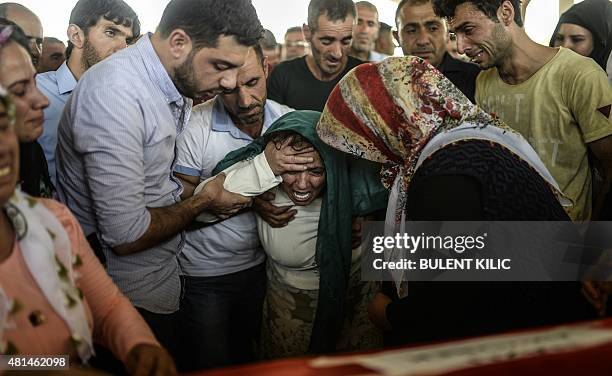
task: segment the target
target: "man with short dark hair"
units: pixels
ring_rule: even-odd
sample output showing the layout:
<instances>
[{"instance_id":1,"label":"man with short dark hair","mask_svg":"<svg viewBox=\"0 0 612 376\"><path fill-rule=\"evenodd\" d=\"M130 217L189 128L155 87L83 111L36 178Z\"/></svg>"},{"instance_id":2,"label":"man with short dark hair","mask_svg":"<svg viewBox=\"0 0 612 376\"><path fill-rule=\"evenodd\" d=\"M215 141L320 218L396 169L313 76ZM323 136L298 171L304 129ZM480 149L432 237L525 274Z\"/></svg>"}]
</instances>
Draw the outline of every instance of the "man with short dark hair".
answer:
<instances>
[{"instance_id":1,"label":"man with short dark hair","mask_svg":"<svg viewBox=\"0 0 612 376\"><path fill-rule=\"evenodd\" d=\"M353 31L353 37L350 51L350 55L360 60L374 62L378 62L389 56L375 51L374 46L379 34L380 26L378 18L378 11L375 5L367 1L359 1L355 3L357 14L357 24Z\"/></svg>"},{"instance_id":2,"label":"man with short dark hair","mask_svg":"<svg viewBox=\"0 0 612 376\"><path fill-rule=\"evenodd\" d=\"M117 285L138 309L160 340L181 363L178 354L181 284L178 258L184 243L184 231L201 212L206 211L219 216L228 216L246 207L251 200L223 189L223 175L209 182L199 194L181 201L182 184L172 175L175 162L176 139L189 121L193 99L235 90L238 69L245 64L249 48L257 44L263 29L249 0L171 0L165 9L156 32L142 36L137 43L97 63L82 76L68 101L58 129L57 164L58 193L80 222L86 235L98 241L107 260L107 271Z\"/></svg>"},{"instance_id":3,"label":"man with short dark hair","mask_svg":"<svg viewBox=\"0 0 612 376\"><path fill-rule=\"evenodd\" d=\"M380 26L378 38L376 40L374 49L375 51L389 56L393 56L395 52L395 45L393 41L392 27L384 22L380 22Z\"/></svg>"},{"instance_id":4,"label":"man with short dark hair","mask_svg":"<svg viewBox=\"0 0 612 376\"><path fill-rule=\"evenodd\" d=\"M263 37L260 42L260 44L263 54L267 59L268 65L271 71L280 61L280 47L276 41L274 34L268 29L264 29L264 33Z\"/></svg>"},{"instance_id":5,"label":"man with short dark hair","mask_svg":"<svg viewBox=\"0 0 612 376\"><path fill-rule=\"evenodd\" d=\"M589 159L589 150L596 163L602 167L604 183L594 209L600 205L612 179L612 93L605 71L591 59L564 48L553 48L537 44L529 38L523 27L519 0L497 0L493 1L475 0L433 0L436 13L448 19L451 30L457 35L458 53L464 53L485 70L478 76L476 88L476 102L486 111L494 113L528 140L558 183L562 191L574 204L566 210L572 219L578 221L590 220L592 216L592 179Z\"/></svg>"},{"instance_id":6,"label":"man with short dark hair","mask_svg":"<svg viewBox=\"0 0 612 376\"><path fill-rule=\"evenodd\" d=\"M304 38L301 26L296 26L288 29L287 30L284 37L284 43L282 49L282 61L289 60L299 57L301 57L307 54L308 44Z\"/></svg>"},{"instance_id":7,"label":"man with short dark hair","mask_svg":"<svg viewBox=\"0 0 612 376\"><path fill-rule=\"evenodd\" d=\"M328 96L336 84L348 71L362 62L348 55L351 43L353 30L356 19L356 13L355 6L351 0L311 0L308 9L308 23L303 26L303 33L310 46L310 53L304 57L291 60L280 63L271 74L268 83L268 94L269 98L295 109L322 111Z\"/></svg>"},{"instance_id":8,"label":"man with short dark hair","mask_svg":"<svg viewBox=\"0 0 612 376\"><path fill-rule=\"evenodd\" d=\"M41 52L42 54L43 40L43 29L42 24L38 16L28 8L18 3L7 2L0 4L0 17L8 19L18 25L24 32L30 43L30 53L34 67L38 68Z\"/></svg>"},{"instance_id":9,"label":"man with short dark hair","mask_svg":"<svg viewBox=\"0 0 612 376\"><path fill-rule=\"evenodd\" d=\"M55 150L57 145L57 130L61 115L67 100L80 78L86 70L113 53L127 47L131 40L140 33L140 22L135 12L122 0L79 0L72 10L67 31L68 45L66 52L67 60L57 69L49 72L37 75L37 85L49 100L51 104L45 111L44 131L39 141L45 153L52 182L56 184Z\"/></svg>"},{"instance_id":10,"label":"man with short dark hair","mask_svg":"<svg viewBox=\"0 0 612 376\"><path fill-rule=\"evenodd\" d=\"M57 70L66 59L65 54L66 47L62 41L56 38L52 37L44 37L43 41L43 45L42 52L39 64L37 71L39 74L44 73L49 71L53 71Z\"/></svg>"},{"instance_id":11,"label":"man with short dark hair","mask_svg":"<svg viewBox=\"0 0 612 376\"><path fill-rule=\"evenodd\" d=\"M401 0L396 11L396 20L397 30L394 34L403 51L404 55L410 55L417 56L426 60L448 78L456 86L474 103L475 99L475 92L476 78L481 70L474 64L467 63L453 58L447 51L447 43L449 35L445 20L435 14L430 0Z\"/></svg>"},{"instance_id":12,"label":"man with short dark hair","mask_svg":"<svg viewBox=\"0 0 612 376\"><path fill-rule=\"evenodd\" d=\"M253 347L260 335L262 306L265 293L265 257L260 245L255 215L250 211L235 215L221 222L187 233L185 245L179 258L184 280L185 291L181 306L184 327L183 354L188 360L190 369L208 368L253 361L257 358ZM245 146L266 132L274 121L292 109L266 98L267 59L263 54L260 46L249 49L249 55L245 64L238 72L236 88L193 108L187 129L177 140L177 161L174 174L182 181L185 188L182 196L189 197L200 182L210 177L214 168L228 153Z\"/></svg>"}]
</instances>

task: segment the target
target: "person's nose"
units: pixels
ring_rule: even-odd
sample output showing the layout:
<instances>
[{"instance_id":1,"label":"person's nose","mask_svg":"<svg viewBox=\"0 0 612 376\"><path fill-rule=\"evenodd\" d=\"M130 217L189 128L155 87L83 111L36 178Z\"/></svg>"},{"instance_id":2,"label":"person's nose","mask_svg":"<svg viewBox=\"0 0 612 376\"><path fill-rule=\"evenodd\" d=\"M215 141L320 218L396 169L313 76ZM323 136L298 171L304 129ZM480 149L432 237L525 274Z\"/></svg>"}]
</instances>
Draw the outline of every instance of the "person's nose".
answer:
<instances>
[{"instance_id":1,"label":"person's nose","mask_svg":"<svg viewBox=\"0 0 612 376\"><path fill-rule=\"evenodd\" d=\"M236 88L237 80L237 76L238 70L236 69L229 69L223 73L219 83L220 87L225 91L231 91L235 89Z\"/></svg>"},{"instance_id":2,"label":"person's nose","mask_svg":"<svg viewBox=\"0 0 612 376\"><path fill-rule=\"evenodd\" d=\"M307 190L309 187L308 175L308 171L303 171L305 172L302 172L298 175L296 183L296 187L300 190Z\"/></svg>"},{"instance_id":3,"label":"person's nose","mask_svg":"<svg viewBox=\"0 0 612 376\"><path fill-rule=\"evenodd\" d=\"M49 105L49 101L47 97L35 86L35 87L33 91L32 100L31 99L32 107L36 110L41 110L47 108Z\"/></svg>"},{"instance_id":4,"label":"person's nose","mask_svg":"<svg viewBox=\"0 0 612 376\"><path fill-rule=\"evenodd\" d=\"M339 60L342 58L343 54L342 47L340 43L338 42L339 43L334 43L330 48L330 53L333 58Z\"/></svg>"},{"instance_id":5,"label":"person's nose","mask_svg":"<svg viewBox=\"0 0 612 376\"><path fill-rule=\"evenodd\" d=\"M242 87L240 88L239 88L237 92L238 98L238 104L240 108L248 108L251 106L252 102L252 98L250 94Z\"/></svg>"},{"instance_id":6,"label":"person's nose","mask_svg":"<svg viewBox=\"0 0 612 376\"><path fill-rule=\"evenodd\" d=\"M430 43L429 37L427 33L427 32L422 31L418 31L417 38L416 42L419 47L425 47L429 45Z\"/></svg>"}]
</instances>

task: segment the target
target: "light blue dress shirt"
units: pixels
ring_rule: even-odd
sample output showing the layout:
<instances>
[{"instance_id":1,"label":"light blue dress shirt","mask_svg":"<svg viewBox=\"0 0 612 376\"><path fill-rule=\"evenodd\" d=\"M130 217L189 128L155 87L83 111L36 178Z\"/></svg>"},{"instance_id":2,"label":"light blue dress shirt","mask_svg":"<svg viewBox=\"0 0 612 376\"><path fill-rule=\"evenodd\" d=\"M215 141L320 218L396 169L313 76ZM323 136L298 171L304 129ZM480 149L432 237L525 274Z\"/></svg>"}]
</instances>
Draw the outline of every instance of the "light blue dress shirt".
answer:
<instances>
[{"instance_id":1,"label":"light blue dress shirt","mask_svg":"<svg viewBox=\"0 0 612 376\"><path fill-rule=\"evenodd\" d=\"M56 185L55 151L57 143L57 131L60 119L65 105L70 95L76 86L77 82L74 76L68 67L66 61L55 71L50 71L36 75L37 86L49 100L49 105L44 111L44 119L43 133L38 140L44 151L48 166L50 176L54 185Z\"/></svg>"},{"instance_id":2,"label":"light blue dress shirt","mask_svg":"<svg viewBox=\"0 0 612 376\"><path fill-rule=\"evenodd\" d=\"M181 96L161 62L151 43L149 35L144 35L136 44L114 54L91 68L82 76L67 103L59 125L56 158L58 193L62 201L66 203L78 219L87 235L95 232L102 243L107 262L107 271L121 290L136 306L155 313L166 314L178 310L181 289L177 256L183 248L184 234L179 234L152 248L126 256L118 256L110 248L135 241L145 233L151 223L151 215L147 208L163 207L179 203L182 186L173 176L176 138L188 121L193 101Z\"/></svg>"}]
</instances>

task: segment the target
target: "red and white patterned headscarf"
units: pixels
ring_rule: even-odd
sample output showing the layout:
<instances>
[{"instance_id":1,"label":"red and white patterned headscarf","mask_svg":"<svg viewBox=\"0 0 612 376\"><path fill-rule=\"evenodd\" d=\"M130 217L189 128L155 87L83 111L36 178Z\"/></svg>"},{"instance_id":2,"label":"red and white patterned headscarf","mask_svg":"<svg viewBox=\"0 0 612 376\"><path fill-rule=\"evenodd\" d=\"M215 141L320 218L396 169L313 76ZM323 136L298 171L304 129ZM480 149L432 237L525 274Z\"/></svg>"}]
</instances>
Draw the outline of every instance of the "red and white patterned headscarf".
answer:
<instances>
[{"instance_id":1,"label":"red and white patterned headscarf","mask_svg":"<svg viewBox=\"0 0 612 376\"><path fill-rule=\"evenodd\" d=\"M561 192L557 184L535 151L522 136L469 101L458 88L431 65L418 57L390 57L379 63L362 64L350 71L336 86L329 97L317 127L317 132L321 140L335 148L358 157L381 163L385 166L381 174L383 185L392 189L388 206L385 233L392 234L402 231L407 191L424 148L437 134L442 133L441 138L477 139L488 140L503 146L528 163L550 186L563 206L571 205ZM404 293L399 285L404 281L402 272L392 274L401 297ZM391 250L388 257L393 260L399 250ZM438 140L435 144L446 145Z\"/></svg>"},{"instance_id":2,"label":"red and white patterned headscarf","mask_svg":"<svg viewBox=\"0 0 612 376\"><path fill-rule=\"evenodd\" d=\"M363 64L355 68L342 79L331 93L317 127L317 132L322 140L337 149L387 166L382 174L382 180L386 187L391 187L398 173L402 173L398 209L402 209L409 183L414 173L416 163L423 148L438 132L456 127L469 120L482 126L491 125L506 128L503 124L473 104L447 78L425 61L416 57L390 57L379 63Z\"/></svg>"}]
</instances>

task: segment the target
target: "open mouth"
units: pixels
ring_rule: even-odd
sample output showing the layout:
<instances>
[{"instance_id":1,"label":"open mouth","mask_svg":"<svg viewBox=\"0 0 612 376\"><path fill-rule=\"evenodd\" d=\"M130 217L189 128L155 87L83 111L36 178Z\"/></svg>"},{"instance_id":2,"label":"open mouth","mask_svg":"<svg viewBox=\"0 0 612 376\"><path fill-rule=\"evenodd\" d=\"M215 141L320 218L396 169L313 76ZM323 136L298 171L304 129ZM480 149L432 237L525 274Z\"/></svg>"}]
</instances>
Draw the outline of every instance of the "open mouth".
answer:
<instances>
[{"instance_id":1,"label":"open mouth","mask_svg":"<svg viewBox=\"0 0 612 376\"><path fill-rule=\"evenodd\" d=\"M309 200L311 196L311 192L301 192L293 191L293 195L296 200L302 202L307 201Z\"/></svg>"},{"instance_id":2,"label":"open mouth","mask_svg":"<svg viewBox=\"0 0 612 376\"><path fill-rule=\"evenodd\" d=\"M11 173L11 168L10 166L7 166L0 168L0 178L3 178L7 176Z\"/></svg>"},{"instance_id":3,"label":"open mouth","mask_svg":"<svg viewBox=\"0 0 612 376\"><path fill-rule=\"evenodd\" d=\"M472 62L477 63L481 62L484 52L485 51L481 50L474 53L468 55Z\"/></svg>"}]
</instances>

